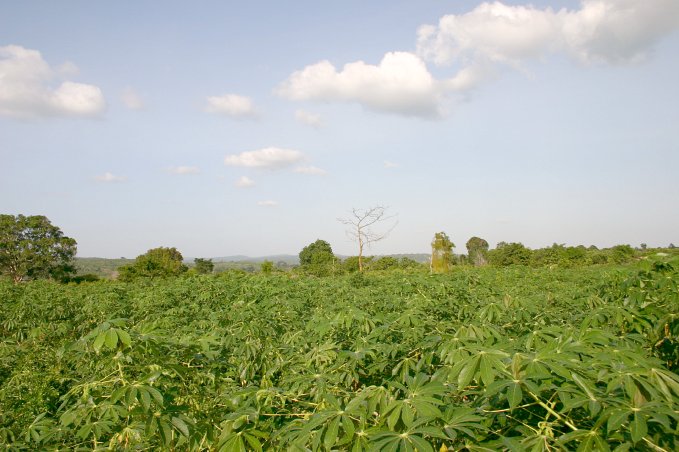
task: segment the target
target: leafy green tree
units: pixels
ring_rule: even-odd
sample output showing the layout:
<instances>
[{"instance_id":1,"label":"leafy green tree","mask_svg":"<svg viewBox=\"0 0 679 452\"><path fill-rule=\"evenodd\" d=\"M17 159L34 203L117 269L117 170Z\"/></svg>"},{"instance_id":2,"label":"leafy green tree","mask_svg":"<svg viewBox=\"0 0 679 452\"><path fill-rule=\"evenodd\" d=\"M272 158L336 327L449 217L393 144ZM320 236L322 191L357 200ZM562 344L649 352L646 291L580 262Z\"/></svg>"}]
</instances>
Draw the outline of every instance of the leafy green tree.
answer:
<instances>
[{"instance_id":1,"label":"leafy green tree","mask_svg":"<svg viewBox=\"0 0 679 452\"><path fill-rule=\"evenodd\" d=\"M349 256L342 261L341 266L342 270L349 273L358 272L359 270L359 256ZM364 269L370 269L374 260L374 256L362 256L361 261L362 265Z\"/></svg>"},{"instance_id":2,"label":"leafy green tree","mask_svg":"<svg viewBox=\"0 0 679 452\"><path fill-rule=\"evenodd\" d=\"M372 264L371 269L376 270L388 270L392 269L399 268L399 259L389 256L383 256L378 259Z\"/></svg>"},{"instance_id":3,"label":"leafy green tree","mask_svg":"<svg viewBox=\"0 0 679 452\"><path fill-rule=\"evenodd\" d=\"M183 264L183 257L179 251L174 247L170 248L160 247L151 249L144 254L137 257L133 264L120 267L118 279L122 281L128 281L140 278L159 278L177 276L187 271L187 266Z\"/></svg>"},{"instance_id":4,"label":"leafy green tree","mask_svg":"<svg viewBox=\"0 0 679 452\"><path fill-rule=\"evenodd\" d=\"M626 245L616 245L610 249L611 254L611 258L614 263L623 263L631 260L634 255L634 249L630 245L624 244Z\"/></svg>"},{"instance_id":5,"label":"leafy green tree","mask_svg":"<svg viewBox=\"0 0 679 452\"><path fill-rule=\"evenodd\" d=\"M15 284L25 280L44 278L51 278L60 279L75 272L73 260L77 250L77 245L74 239L64 236L61 230L55 226L44 216L0 215L0 273L9 276Z\"/></svg>"},{"instance_id":6,"label":"leafy green tree","mask_svg":"<svg viewBox=\"0 0 679 452\"><path fill-rule=\"evenodd\" d=\"M404 269L423 268L423 264L411 258L407 257L401 257L399 260L399 264L400 268Z\"/></svg>"},{"instance_id":7,"label":"leafy green tree","mask_svg":"<svg viewBox=\"0 0 679 452\"><path fill-rule=\"evenodd\" d=\"M481 238L477 237L472 237L467 241L466 246L468 253L468 258L469 262L475 266L482 266L488 264L487 252L488 254L489 245L487 241Z\"/></svg>"},{"instance_id":8,"label":"leafy green tree","mask_svg":"<svg viewBox=\"0 0 679 452\"><path fill-rule=\"evenodd\" d=\"M499 242L496 249L490 251L488 256L491 264L498 266L521 265L527 265L530 263L532 254L530 250L521 243L513 243Z\"/></svg>"},{"instance_id":9,"label":"leafy green tree","mask_svg":"<svg viewBox=\"0 0 679 452\"><path fill-rule=\"evenodd\" d=\"M441 273L449 270L453 262L453 255L452 250L455 246L445 232L437 232L431 244L432 248L431 261L431 271L435 273Z\"/></svg>"},{"instance_id":10,"label":"leafy green tree","mask_svg":"<svg viewBox=\"0 0 679 452\"><path fill-rule=\"evenodd\" d=\"M274 264L272 261L268 260L264 260L260 265L260 269L262 273L268 275L272 273L274 269Z\"/></svg>"},{"instance_id":11,"label":"leafy green tree","mask_svg":"<svg viewBox=\"0 0 679 452\"><path fill-rule=\"evenodd\" d=\"M195 258L193 263L195 264L194 268L198 274L211 274L214 269L214 264L211 259Z\"/></svg>"},{"instance_id":12,"label":"leafy green tree","mask_svg":"<svg viewBox=\"0 0 679 452\"><path fill-rule=\"evenodd\" d=\"M299 254L300 266L304 272L318 276L327 276L334 272L337 260L333 253L331 246L328 242L319 239L303 248Z\"/></svg>"}]
</instances>

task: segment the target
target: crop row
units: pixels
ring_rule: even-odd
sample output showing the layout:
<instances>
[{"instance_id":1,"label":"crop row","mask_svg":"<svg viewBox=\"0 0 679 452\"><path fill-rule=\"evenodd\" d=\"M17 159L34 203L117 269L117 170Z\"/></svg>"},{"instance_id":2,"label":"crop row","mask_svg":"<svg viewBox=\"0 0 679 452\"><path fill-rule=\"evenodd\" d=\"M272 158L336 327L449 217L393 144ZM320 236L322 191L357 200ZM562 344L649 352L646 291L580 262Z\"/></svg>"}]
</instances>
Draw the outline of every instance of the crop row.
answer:
<instances>
[{"instance_id":1,"label":"crop row","mask_svg":"<svg viewBox=\"0 0 679 452\"><path fill-rule=\"evenodd\" d=\"M473 450L676 450L679 398L677 368L679 295L677 262L657 262L637 271L615 272L600 268L562 269L463 269L444 276L410 272L325 278L295 278L285 274L247 275L238 273L130 283L106 282L67 286L46 282L0 286L0 443L10 450L48 448L91 449L294 450Z\"/></svg>"}]
</instances>

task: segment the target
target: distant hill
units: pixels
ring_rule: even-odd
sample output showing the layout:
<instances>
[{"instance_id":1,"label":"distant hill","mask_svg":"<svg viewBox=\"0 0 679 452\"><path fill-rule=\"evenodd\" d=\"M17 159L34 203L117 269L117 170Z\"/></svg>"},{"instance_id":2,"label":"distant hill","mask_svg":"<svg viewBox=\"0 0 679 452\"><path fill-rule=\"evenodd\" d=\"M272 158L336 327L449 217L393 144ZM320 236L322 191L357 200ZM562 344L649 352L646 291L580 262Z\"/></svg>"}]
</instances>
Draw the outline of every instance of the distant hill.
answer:
<instances>
[{"instance_id":1,"label":"distant hill","mask_svg":"<svg viewBox=\"0 0 679 452\"><path fill-rule=\"evenodd\" d=\"M397 259L404 258L409 258L417 262L424 263L429 263L430 258L431 254L421 253L412 253L410 254L391 254L386 256L397 258ZM378 258L384 256L375 256Z\"/></svg>"},{"instance_id":2,"label":"distant hill","mask_svg":"<svg viewBox=\"0 0 679 452\"><path fill-rule=\"evenodd\" d=\"M268 260L274 262L274 263L283 262L289 265L299 265L299 258L295 255L281 254L279 255L274 255L255 257L240 255L217 257L212 258L213 262L217 263L220 262L237 262L260 263ZM189 262L193 262L192 258Z\"/></svg>"},{"instance_id":3,"label":"distant hill","mask_svg":"<svg viewBox=\"0 0 679 452\"><path fill-rule=\"evenodd\" d=\"M92 257L87 257L83 258L77 257L75 260L75 265L77 270L77 274L81 275L86 274L94 274L102 278L113 279L117 274L117 269L121 266L134 262L134 259L127 259L123 258L117 259L112 259Z\"/></svg>"}]
</instances>

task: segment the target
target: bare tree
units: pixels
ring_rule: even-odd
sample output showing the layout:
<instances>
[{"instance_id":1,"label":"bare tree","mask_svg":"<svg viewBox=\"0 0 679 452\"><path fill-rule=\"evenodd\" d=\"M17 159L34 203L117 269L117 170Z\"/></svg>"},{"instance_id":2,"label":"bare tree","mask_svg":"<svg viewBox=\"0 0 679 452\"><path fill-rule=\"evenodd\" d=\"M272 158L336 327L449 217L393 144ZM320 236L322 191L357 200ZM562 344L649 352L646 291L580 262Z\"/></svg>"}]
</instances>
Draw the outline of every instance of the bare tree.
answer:
<instances>
[{"instance_id":1,"label":"bare tree","mask_svg":"<svg viewBox=\"0 0 679 452\"><path fill-rule=\"evenodd\" d=\"M337 218L340 222L348 227L346 233L350 238L358 243L358 259L359 271L363 271L363 252L364 248L372 243L382 240L393 230L397 223L396 221L384 232L378 232L372 229L376 224L386 222L395 218L395 215L387 215L387 207L381 206L375 206L367 209L359 209L353 208L351 212L351 216L347 218Z\"/></svg>"}]
</instances>

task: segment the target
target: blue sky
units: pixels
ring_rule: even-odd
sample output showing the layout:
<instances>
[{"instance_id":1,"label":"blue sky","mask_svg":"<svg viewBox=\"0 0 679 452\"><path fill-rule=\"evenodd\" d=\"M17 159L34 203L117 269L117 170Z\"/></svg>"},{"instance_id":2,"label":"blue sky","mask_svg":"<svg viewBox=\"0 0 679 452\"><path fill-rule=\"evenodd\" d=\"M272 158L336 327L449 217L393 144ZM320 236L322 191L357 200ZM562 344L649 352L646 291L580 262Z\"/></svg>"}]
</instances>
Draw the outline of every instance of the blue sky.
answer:
<instances>
[{"instance_id":1,"label":"blue sky","mask_svg":"<svg viewBox=\"0 0 679 452\"><path fill-rule=\"evenodd\" d=\"M341 254L357 253L338 220L353 209L382 205L398 216L398 226L368 253L427 252L435 231L446 231L461 253L467 240L476 234L492 243L517 240L533 248L559 243L607 246L621 243L658 245L679 244L679 87L679 2L673 0L527 1L523 2L425 1L263 2L2 2L0 15L0 213L44 214L79 243L79 256L133 257L157 246L175 246L186 256L295 254L318 237L327 240Z\"/></svg>"}]
</instances>

